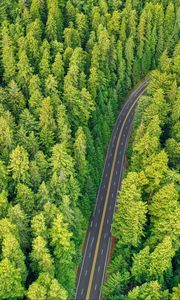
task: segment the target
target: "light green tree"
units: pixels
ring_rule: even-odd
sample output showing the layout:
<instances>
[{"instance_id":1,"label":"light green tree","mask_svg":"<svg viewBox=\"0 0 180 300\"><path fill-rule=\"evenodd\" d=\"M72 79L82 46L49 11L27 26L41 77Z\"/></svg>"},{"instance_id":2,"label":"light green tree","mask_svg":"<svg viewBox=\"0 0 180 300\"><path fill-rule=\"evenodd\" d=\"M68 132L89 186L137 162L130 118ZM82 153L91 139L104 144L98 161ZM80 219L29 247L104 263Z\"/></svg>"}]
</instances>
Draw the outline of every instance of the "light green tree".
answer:
<instances>
[{"instance_id":1,"label":"light green tree","mask_svg":"<svg viewBox=\"0 0 180 300\"><path fill-rule=\"evenodd\" d=\"M29 172L29 161L27 152L23 147L18 145L12 152L10 156L10 161L9 168L12 173L12 177L15 181L22 182L27 182L29 175L28 170Z\"/></svg>"},{"instance_id":2,"label":"light green tree","mask_svg":"<svg viewBox=\"0 0 180 300\"><path fill-rule=\"evenodd\" d=\"M86 137L83 131L83 127L79 127L76 133L74 147L75 160L76 168L78 174L80 178L82 185L86 177L88 171L88 167L86 157Z\"/></svg>"},{"instance_id":3,"label":"light green tree","mask_svg":"<svg viewBox=\"0 0 180 300\"><path fill-rule=\"evenodd\" d=\"M7 82L14 78L15 77L17 66L16 68L15 51L15 47L14 47L12 39L9 33L8 25L7 21L4 21L2 25L2 33L1 31L2 37L2 60L4 71L4 78Z\"/></svg>"},{"instance_id":4,"label":"light green tree","mask_svg":"<svg viewBox=\"0 0 180 300\"><path fill-rule=\"evenodd\" d=\"M33 238L32 247L32 251L30 255L32 263L31 264L33 271L40 274L42 272L46 273L50 276L54 276L54 264L53 259L51 256L47 247L47 244L45 240L41 236L37 236L34 240Z\"/></svg>"},{"instance_id":5,"label":"light green tree","mask_svg":"<svg viewBox=\"0 0 180 300\"><path fill-rule=\"evenodd\" d=\"M17 65L18 71L17 77L17 81L20 87L22 87L23 91L27 94L28 88L29 83L32 76L33 72L32 68L30 64L25 50L23 50L19 52L19 60Z\"/></svg>"},{"instance_id":6,"label":"light green tree","mask_svg":"<svg viewBox=\"0 0 180 300\"><path fill-rule=\"evenodd\" d=\"M23 297L25 292L22 283L21 275L20 274L20 270L13 265L6 257L5 259L1 260L0 263L0 298L3 299L14 298L19 297Z\"/></svg>"},{"instance_id":7,"label":"light green tree","mask_svg":"<svg viewBox=\"0 0 180 300\"><path fill-rule=\"evenodd\" d=\"M30 216L34 209L35 197L33 192L27 185L20 183L18 183L16 188L17 190L17 192L15 200L16 203L21 205L21 206L25 212L26 213Z\"/></svg>"},{"instance_id":8,"label":"light green tree","mask_svg":"<svg viewBox=\"0 0 180 300\"><path fill-rule=\"evenodd\" d=\"M129 173L127 178L123 182L120 195L118 196L117 211L115 217L113 228L113 233L119 240L122 245L125 245L137 247L140 241L143 234L143 228L145 224L146 220L147 204L141 201L141 187L138 183L140 176L138 179L138 174L134 172L135 173Z\"/></svg>"},{"instance_id":9,"label":"light green tree","mask_svg":"<svg viewBox=\"0 0 180 300\"><path fill-rule=\"evenodd\" d=\"M158 281L151 281L149 282L144 284L140 286L135 287L133 290L128 293L127 299L130 300L164 300L162 299L167 300L168 298L168 290L166 291L162 291L161 288L160 283L159 285Z\"/></svg>"},{"instance_id":10,"label":"light green tree","mask_svg":"<svg viewBox=\"0 0 180 300\"><path fill-rule=\"evenodd\" d=\"M7 195L5 191L2 191L0 194L0 218L2 218L6 217L9 206L9 201L8 203Z\"/></svg>"}]
</instances>

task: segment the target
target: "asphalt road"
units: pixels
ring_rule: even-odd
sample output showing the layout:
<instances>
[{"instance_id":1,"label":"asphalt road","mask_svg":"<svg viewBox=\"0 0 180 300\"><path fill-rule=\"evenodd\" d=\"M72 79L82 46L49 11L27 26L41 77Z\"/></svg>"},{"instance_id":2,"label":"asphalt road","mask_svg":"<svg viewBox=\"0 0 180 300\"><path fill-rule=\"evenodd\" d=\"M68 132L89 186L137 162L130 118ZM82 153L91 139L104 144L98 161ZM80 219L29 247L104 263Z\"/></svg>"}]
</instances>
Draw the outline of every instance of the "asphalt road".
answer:
<instances>
[{"instance_id":1,"label":"asphalt road","mask_svg":"<svg viewBox=\"0 0 180 300\"><path fill-rule=\"evenodd\" d=\"M96 200L96 204L93 215L91 219L87 235L83 252L83 257L77 282L76 294L74 300L98 300L101 296L101 289L104 278L107 263L111 240L111 228L113 216L115 209L116 200L123 176L124 168L125 154L131 131L134 115L136 103L138 99L144 92L148 83L149 79L147 79L130 94L126 102L117 119L108 148L103 173Z\"/></svg>"}]
</instances>

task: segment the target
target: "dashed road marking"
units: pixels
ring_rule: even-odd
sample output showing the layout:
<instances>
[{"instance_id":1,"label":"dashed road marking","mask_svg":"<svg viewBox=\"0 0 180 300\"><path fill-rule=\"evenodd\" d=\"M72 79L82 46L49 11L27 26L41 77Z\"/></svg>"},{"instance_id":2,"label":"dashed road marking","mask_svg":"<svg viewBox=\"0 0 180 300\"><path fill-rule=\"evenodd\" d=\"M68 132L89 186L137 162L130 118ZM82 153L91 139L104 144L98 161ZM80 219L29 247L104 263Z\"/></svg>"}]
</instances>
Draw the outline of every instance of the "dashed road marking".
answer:
<instances>
[{"instance_id":1,"label":"dashed road marking","mask_svg":"<svg viewBox=\"0 0 180 300\"><path fill-rule=\"evenodd\" d=\"M94 241L94 237L93 236L91 243L91 247Z\"/></svg>"}]
</instances>

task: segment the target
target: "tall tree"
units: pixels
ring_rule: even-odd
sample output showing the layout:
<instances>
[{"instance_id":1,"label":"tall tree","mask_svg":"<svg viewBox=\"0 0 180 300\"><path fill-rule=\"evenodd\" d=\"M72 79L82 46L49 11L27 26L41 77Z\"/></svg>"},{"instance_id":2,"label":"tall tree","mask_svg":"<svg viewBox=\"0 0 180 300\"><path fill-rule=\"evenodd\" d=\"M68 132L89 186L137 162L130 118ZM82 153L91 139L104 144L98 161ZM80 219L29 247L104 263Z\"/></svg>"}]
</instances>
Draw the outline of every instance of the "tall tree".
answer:
<instances>
[{"instance_id":1,"label":"tall tree","mask_svg":"<svg viewBox=\"0 0 180 300\"><path fill-rule=\"evenodd\" d=\"M79 127L76 133L74 147L75 160L77 172L78 173L80 177L80 181L82 185L86 178L87 172L88 172L86 156L86 137L83 131L83 127Z\"/></svg>"},{"instance_id":2,"label":"tall tree","mask_svg":"<svg viewBox=\"0 0 180 300\"><path fill-rule=\"evenodd\" d=\"M119 240L122 245L125 245L137 247L143 234L143 228L145 224L146 220L146 216L147 208L145 203L141 201L141 185L137 183L141 178L135 173L129 173L127 178L124 180L119 198L118 197L117 211L115 215L115 220L113 228L113 233ZM145 180L146 183L146 179Z\"/></svg>"},{"instance_id":3,"label":"tall tree","mask_svg":"<svg viewBox=\"0 0 180 300\"><path fill-rule=\"evenodd\" d=\"M4 21L2 25L2 60L4 71L4 78L7 82L14 78L16 73L16 68L15 51L15 47L14 47L12 39L9 33L8 25L7 21Z\"/></svg>"},{"instance_id":4,"label":"tall tree","mask_svg":"<svg viewBox=\"0 0 180 300\"><path fill-rule=\"evenodd\" d=\"M29 168L29 162L28 155L26 151L23 147L18 145L12 152L10 156L10 163L9 167L12 173L12 178L17 181L26 182L28 181L29 173L28 174Z\"/></svg>"}]
</instances>

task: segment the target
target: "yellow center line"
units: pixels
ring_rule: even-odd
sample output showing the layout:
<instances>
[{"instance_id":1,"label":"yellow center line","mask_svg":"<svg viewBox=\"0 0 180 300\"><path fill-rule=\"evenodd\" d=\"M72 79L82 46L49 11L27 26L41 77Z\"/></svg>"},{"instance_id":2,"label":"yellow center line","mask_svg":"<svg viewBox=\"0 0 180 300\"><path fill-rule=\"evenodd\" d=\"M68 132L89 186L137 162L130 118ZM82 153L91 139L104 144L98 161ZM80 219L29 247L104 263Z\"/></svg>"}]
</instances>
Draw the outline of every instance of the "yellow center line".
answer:
<instances>
[{"instance_id":1,"label":"yellow center line","mask_svg":"<svg viewBox=\"0 0 180 300\"><path fill-rule=\"evenodd\" d=\"M108 185L104 207L99 231L98 236L95 252L93 260L92 268L91 270L89 282L86 296L86 300L90 300L90 295L92 284L94 274L97 258L98 253L100 244L100 240L104 223L105 215L107 207L110 190L111 185L112 181L113 171L114 173L114 168L117 156L117 152L118 150L119 144L122 134L123 129L127 119L136 103L141 95L143 94L146 88L145 86L145 88L137 98L129 110L123 123L119 134L118 139L116 146L113 162L110 175L110 179Z\"/></svg>"}]
</instances>

